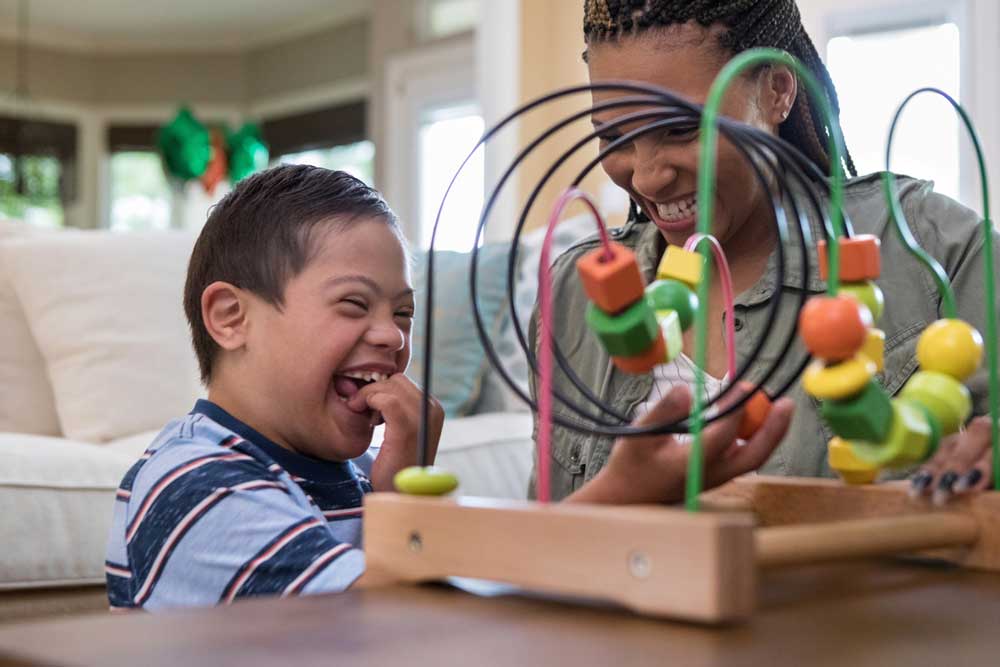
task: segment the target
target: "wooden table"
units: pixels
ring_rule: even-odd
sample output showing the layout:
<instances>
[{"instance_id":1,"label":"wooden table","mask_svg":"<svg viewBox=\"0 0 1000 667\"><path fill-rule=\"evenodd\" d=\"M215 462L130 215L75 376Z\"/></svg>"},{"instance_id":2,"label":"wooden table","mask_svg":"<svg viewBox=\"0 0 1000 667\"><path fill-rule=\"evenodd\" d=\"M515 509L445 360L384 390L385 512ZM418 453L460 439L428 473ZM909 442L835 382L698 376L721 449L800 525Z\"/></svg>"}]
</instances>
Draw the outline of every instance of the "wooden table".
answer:
<instances>
[{"instance_id":1,"label":"wooden table","mask_svg":"<svg viewBox=\"0 0 1000 667\"><path fill-rule=\"evenodd\" d=\"M142 667L290 665L426 665L583 666L668 665L678 667L719 665L814 666L907 665L1000 665L1000 576L897 562L870 562L796 568L763 574L758 612L748 623L735 627L713 628L641 618L618 610L513 596L481 597L444 587L398 587L353 591L339 595L296 599L248 601L228 608L160 614L103 615L0 627L0 665L88 665Z\"/></svg>"}]
</instances>

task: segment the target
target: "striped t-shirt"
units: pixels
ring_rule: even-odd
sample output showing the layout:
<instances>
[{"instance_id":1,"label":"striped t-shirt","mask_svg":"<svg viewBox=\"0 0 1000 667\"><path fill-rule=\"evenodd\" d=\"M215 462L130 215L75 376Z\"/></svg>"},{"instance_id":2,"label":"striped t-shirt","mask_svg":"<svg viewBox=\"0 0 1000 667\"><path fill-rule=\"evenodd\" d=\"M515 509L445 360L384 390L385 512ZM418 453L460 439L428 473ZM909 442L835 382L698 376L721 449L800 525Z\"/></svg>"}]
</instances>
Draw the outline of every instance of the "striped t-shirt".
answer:
<instances>
[{"instance_id":1,"label":"striped t-shirt","mask_svg":"<svg viewBox=\"0 0 1000 667\"><path fill-rule=\"evenodd\" d=\"M363 494L372 491L369 475L371 458L367 456L354 462L330 462L304 457L278 445L211 402L200 399L189 415L169 423L125 476L117 492L106 562L107 589L112 608L143 608L149 610L182 606L225 604L242 597L266 595L296 595L344 590L364 572L364 558L360 548Z\"/></svg>"}]
</instances>

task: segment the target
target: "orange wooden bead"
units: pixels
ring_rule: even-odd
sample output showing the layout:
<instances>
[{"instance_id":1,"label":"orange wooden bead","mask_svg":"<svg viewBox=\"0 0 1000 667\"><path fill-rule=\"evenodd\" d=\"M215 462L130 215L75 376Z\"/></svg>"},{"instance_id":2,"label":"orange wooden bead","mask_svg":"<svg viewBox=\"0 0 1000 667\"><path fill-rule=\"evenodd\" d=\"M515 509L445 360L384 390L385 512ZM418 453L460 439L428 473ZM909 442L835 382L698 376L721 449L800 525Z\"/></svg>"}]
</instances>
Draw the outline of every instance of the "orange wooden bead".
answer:
<instances>
[{"instance_id":1,"label":"orange wooden bead","mask_svg":"<svg viewBox=\"0 0 1000 667\"><path fill-rule=\"evenodd\" d=\"M872 325L871 315L867 308L852 297L844 295L834 297L817 296L810 299L800 313L799 324L800 335L808 350L816 357L828 362L836 362L851 358L862 348L866 340L868 330Z\"/></svg>"},{"instance_id":2,"label":"orange wooden bead","mask_svg":"<svg viewBox=\"0 0 1000 667\"><path fill-rule=\"evenodd\" d=\"M773 404L771 400L763 390L758 390L744 406L744 413L739 428L738 437L745 440L751 439L762 426L766 420Z\"/></svg>"},{"instance_id":3,"label":"orange wooden bead","mask_svg":"<svg viewBox=\"0 0 1000 667\"><path fill-rule=\"evenodd\" d=\"M592 302L607 314L615 314L625 309L644 296L645 285L634 253L623 245L611 241L614 257L608 261L605 257L605 249L600 247L586 254L577 261L577 270L586 293Z\"/></svg>"},{"instance_id":4,"label":"orange wooden bead","mask_svg":"<svg viewBox=\"0 0 1000 667\"><path fill-rule=\"evenodd\" d=\"M641 355L630 357L612 357L613 363L623 372L637 375L650 372L656 366L667 362L667 349L665 341L662 334L658 336L656 341L646 352Z\"/></svg>"},{"instance_id":5,"label":"orange wooden bead","mask_svg":"<svg viewBox=\"0 0 1000 667\"><path fill-rule=\"evenodd\" d=\"M880 249L880 242L878 238L872 235L857 235L853 237L840 239L840 271L839 280L843 282L860 282L877 279L880 275L881 266ZM828 280L828 268L827 245L825 241L820 241L818 245L818 256L820 276L823 280Z\"/></svg>"}]
</instances>

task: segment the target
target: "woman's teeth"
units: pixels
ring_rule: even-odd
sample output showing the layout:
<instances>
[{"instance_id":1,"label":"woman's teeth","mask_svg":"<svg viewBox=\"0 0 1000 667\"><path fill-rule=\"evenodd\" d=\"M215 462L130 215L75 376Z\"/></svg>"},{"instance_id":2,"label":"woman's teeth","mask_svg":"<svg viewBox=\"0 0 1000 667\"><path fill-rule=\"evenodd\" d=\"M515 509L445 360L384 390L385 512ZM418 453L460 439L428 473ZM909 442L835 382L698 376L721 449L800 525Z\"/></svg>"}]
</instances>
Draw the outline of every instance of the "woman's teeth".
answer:
<instances>
[{"instance_id":1,"label":"woman's teeth","mask_svg":"<svg viewBox=\"0 0 1000 667\"><path fill-rule=\"evenodd\" d=\"M697 213L696 198L692 196L686 199L663 204L657 202L656 207L657 215L665 222L674 222L689 219Z\"/></svg>"}]
</instances>

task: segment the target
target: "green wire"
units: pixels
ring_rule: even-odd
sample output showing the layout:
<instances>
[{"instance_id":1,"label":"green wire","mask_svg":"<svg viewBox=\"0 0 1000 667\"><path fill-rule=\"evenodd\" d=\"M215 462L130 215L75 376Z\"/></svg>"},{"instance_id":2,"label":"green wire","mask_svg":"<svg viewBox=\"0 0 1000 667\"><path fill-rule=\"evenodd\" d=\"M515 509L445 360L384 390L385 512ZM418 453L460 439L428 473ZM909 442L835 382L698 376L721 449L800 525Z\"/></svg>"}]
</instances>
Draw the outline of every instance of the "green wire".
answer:
<instances>
[{"instance_id":1,"label":"green wire","mask_svg":"<svg viewBox=\"0 0 1000 667\"><path fill-rule=\"evenodd\" d=\"M895 178L890 171L891 150L896 127L904 109L913 98L924 93L936 94L948 101L961 118L975 149L978 165L982 193L983 209L982 231L984 236L984 267L986 294L987 332L987 354L989 369L989 397L991 424L992 470L995 489L1000 489L1000 371L998 361L998 332L994 265L993 224L991 220L989 190L985 158L976 129L965 109L952 97L940 89L926 87L911 93L902 103L898 109L891 125L886 150L886 170L883 180L892 220L901 238L911 253L927 267L934 277L942 297L945 316L950 319L957 319L957 311L953 292L944 269L917 244L904 217L895 187Z\"/></svg>"},{"instance_id":2,"label":"green wire","mask_svg":"<svg viewBox=\"0 0 1000 667\"><path fill-rule=\"evenodd\" d=\"M830 132L828 153L831 157L831 175L830 218L832 226L828 240L828 293L834 297L839 289L839 237L843 236L842 202L844 176L842 158L843 140L838 123L823 88L811 72L790 54L776 49L762 48L749 50L737 56L724 67L712 85L703 112L700 130L700 159L697 190L698 230L699 234L710 234L714 208L718 130L717 120L724 93L735 79L746 69L764 64L775 63L789 67L796 73L829 122ZM692 413L692 428L693 440L689 456L686 482L685 505L688 510L696 512L703 482L703 442L705 369L707 353L707 309L703 307L696 310L696 376ZM711 274L707 270L697 288L701 305L708 303ZM709 248L704 239L697 246L707 267L710 257Z\"/></svg>"}]
</instances>

